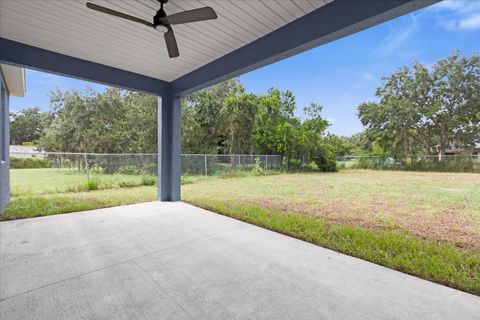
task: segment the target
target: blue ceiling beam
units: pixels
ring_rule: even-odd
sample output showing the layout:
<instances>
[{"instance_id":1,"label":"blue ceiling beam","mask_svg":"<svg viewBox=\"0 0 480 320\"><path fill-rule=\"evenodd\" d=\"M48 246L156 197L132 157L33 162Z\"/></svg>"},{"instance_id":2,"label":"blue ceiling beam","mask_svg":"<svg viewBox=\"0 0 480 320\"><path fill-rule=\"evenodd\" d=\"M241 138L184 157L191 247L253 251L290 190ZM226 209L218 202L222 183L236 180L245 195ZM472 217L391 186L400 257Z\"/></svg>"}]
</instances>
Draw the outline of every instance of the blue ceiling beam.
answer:
<instances>
[{"instance_id":1,"label":"blue ceiling beam","mask_svg":"<svg viewBox=\"0 0 480 320\"><path fill-rule=\"evenodd\" d=\"M383 22L422 8L441 0L336 0L331 3L320 8L255 41L173 81L173 94L178 95L184 95L209 86L224 80L231 78L321 45L352 34ZM355 55L354 50L350 54Z\"/></svg>"},{"instance_id":2,"label":"blue ceiling beam","mask_svg":"<svg viewBox=\"0 0 480 320\"><path fill-rule=\"evenodd\" d=\"M163 96L171 93L171 83L143 75L100 64L47 50L6 39L0 37L0 63L14 65L52 73L112 86Z\"/></svg>"}]
</instances>

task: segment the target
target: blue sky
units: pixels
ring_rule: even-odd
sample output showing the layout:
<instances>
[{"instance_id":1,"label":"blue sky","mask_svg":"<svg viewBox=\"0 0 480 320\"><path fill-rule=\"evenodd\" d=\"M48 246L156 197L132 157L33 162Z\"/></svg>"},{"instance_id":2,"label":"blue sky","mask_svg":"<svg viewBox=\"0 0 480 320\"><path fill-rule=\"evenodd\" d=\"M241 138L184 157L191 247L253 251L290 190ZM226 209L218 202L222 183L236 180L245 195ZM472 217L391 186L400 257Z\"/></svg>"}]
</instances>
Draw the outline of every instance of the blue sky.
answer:
<instances>
[{"instance_id":1,"label":"blue sky","mask_svg":"<svg viewBox=\"0 0 480 320\"><path fill-rule=\"evenodd\" d=\"M295 94L297 103L297 115L300 116L302 108L313 101L324 106L324 115L333 124L328 131L342 135L350 135L362 130L362 126L356 115L356 109L359 103L374 99L375 90L382 82L381 77L388 75L404 65L410 65L414 60L429 65L458 49L465 55L480 53L480 0L449 0L377 26L257 70L239 77L249 92L264 93L272 86L284 90L289 89ZM27 70L27 92L24 98L11 98L11 111L16 111L28 106L38 106L44 110L48 110L48 93L57 87L62 90L71 89L82 89L87 86L98 91L103 90L104 86L83 81Z\"/></svg>"}]
</instances>

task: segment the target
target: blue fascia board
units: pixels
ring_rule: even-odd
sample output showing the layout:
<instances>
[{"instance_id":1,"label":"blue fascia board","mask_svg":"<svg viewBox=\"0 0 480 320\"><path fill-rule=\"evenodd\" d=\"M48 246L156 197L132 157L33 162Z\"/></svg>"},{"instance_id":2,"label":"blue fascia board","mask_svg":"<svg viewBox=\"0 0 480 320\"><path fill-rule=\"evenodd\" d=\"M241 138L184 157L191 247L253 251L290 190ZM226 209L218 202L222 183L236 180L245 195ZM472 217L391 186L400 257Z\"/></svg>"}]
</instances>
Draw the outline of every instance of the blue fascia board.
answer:
<instances>
[{"instance_id":1,"label":"blue fascia board","mask_svg":"<svg viewBox=\"0 0 480 320\"><path fill-rule=\"evenodd\" d=\"M184 95L209 86L219 82L245 73L318 46L352 34L383 22L422 8L440 1L439 0L336 0L268 34L263 37L173 81L173 95Z\"/></svg>"},{"instance_id":2,"label":"blue fascia board","mask_svg":"<svg viewBox=\"0 0 480 320\"><path fill-rule=\"evenodd\" d=\"M51 51L32 46L0 37L0 63L13 65L75 78L112 86L163 96L171 93L171 83L143 75L100 64Z\"/></svg>"}]
</instances>

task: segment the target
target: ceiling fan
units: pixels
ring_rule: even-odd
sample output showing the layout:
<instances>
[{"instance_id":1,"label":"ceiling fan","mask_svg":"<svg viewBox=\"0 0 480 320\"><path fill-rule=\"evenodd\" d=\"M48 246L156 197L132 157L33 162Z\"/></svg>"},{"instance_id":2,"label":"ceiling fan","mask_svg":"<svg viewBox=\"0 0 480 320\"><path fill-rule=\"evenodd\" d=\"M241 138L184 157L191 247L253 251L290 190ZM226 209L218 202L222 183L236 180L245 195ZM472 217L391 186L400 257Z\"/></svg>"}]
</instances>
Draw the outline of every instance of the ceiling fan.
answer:
<instances>
[{"instance_id":1,"label":"ceiling fan","mask_svg":"<svg viewBox=\"0 0 480 320\"><path fill-rule=\"evenodd\" d=\"M147 21L133 16L110 9L102 6L87 2L86 6L90 9L142 24L151 27L164 34L167 49L170 58L179 57L179 51L173 30L171 25L174 25L209 20L218 18L215 12L211 7L206 7L185 11L170 15L166 14L162 6L168 2L168 0L157 0L160 4L160 8L153 18L153 23Z\"/></svg>"}]
</instances>

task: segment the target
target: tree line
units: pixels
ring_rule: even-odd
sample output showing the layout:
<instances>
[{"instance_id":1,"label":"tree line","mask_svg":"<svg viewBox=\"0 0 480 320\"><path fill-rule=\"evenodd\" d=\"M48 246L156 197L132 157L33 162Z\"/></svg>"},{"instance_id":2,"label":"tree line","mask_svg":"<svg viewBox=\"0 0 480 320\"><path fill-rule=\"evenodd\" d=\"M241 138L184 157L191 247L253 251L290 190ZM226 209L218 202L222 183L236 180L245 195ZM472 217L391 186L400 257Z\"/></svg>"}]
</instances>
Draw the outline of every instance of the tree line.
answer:
<instances>
[{"instance_id":1,"label":"tree line","mask_svg":"<svg viewBox=\"0 0 480 320\"><path fill-rule=\"evenodd\" d=\"M426 154L445 154L449 148L456 147L471 153L480 143L480 56L461 56L458 51L430 66L426 66L417 62L401 68L388 77L384 77L382 86L377 89L375 101L362 102L358 107L358 116L366 130L349 137L341 137L327 132L330 123L322 117L322 106L316 103L306 106L301 117L293 115L297 107L293 93L272 88L266 94L254 94L247 91L238 79L229 80L197 92L183 99L182 106L182 153L236 154L282 154L287 160L287 165L294 166L305 163L314 170L335 170L334 156L355 155L387 156L399 160L413 159ZM38 108L27 108L17 113L11 113L11 144L33 143L48 151L109 153L138 153L157 152L157 98L151 95L108 87L104 92L95 92L89 89L83 90L54 91L50 95L50 111L43 112Z\"/></svg>"},{"instance_id":2,"label":"tree line","mask_svg":"<svg viewBox=\"0 0 480 320\"><path fill-rule=\"evenodd\" d=\"M335 154L329 143L330 137L326 132L329 124L322 116L322 106L313 103L304 108L304 116L301 118L294 115L296 104L294 95L288 90L283 92L274 88L263 94L248 93L238 79L232 79L218 84L184 98L182 104L182 153L236 154L280 154L286 157L286 166L298 166L306 163L312 170L335 171ZM11 144L19 144L31 142L47 151L109 153L153 153L157 151L157 98L151 95L112 88L108 88L103 92L69 90L64 92L57 90L50 94L50 111L44 113L38 108L28 108L10 115L11 121Z\"/></svg>"}]
</instances>

